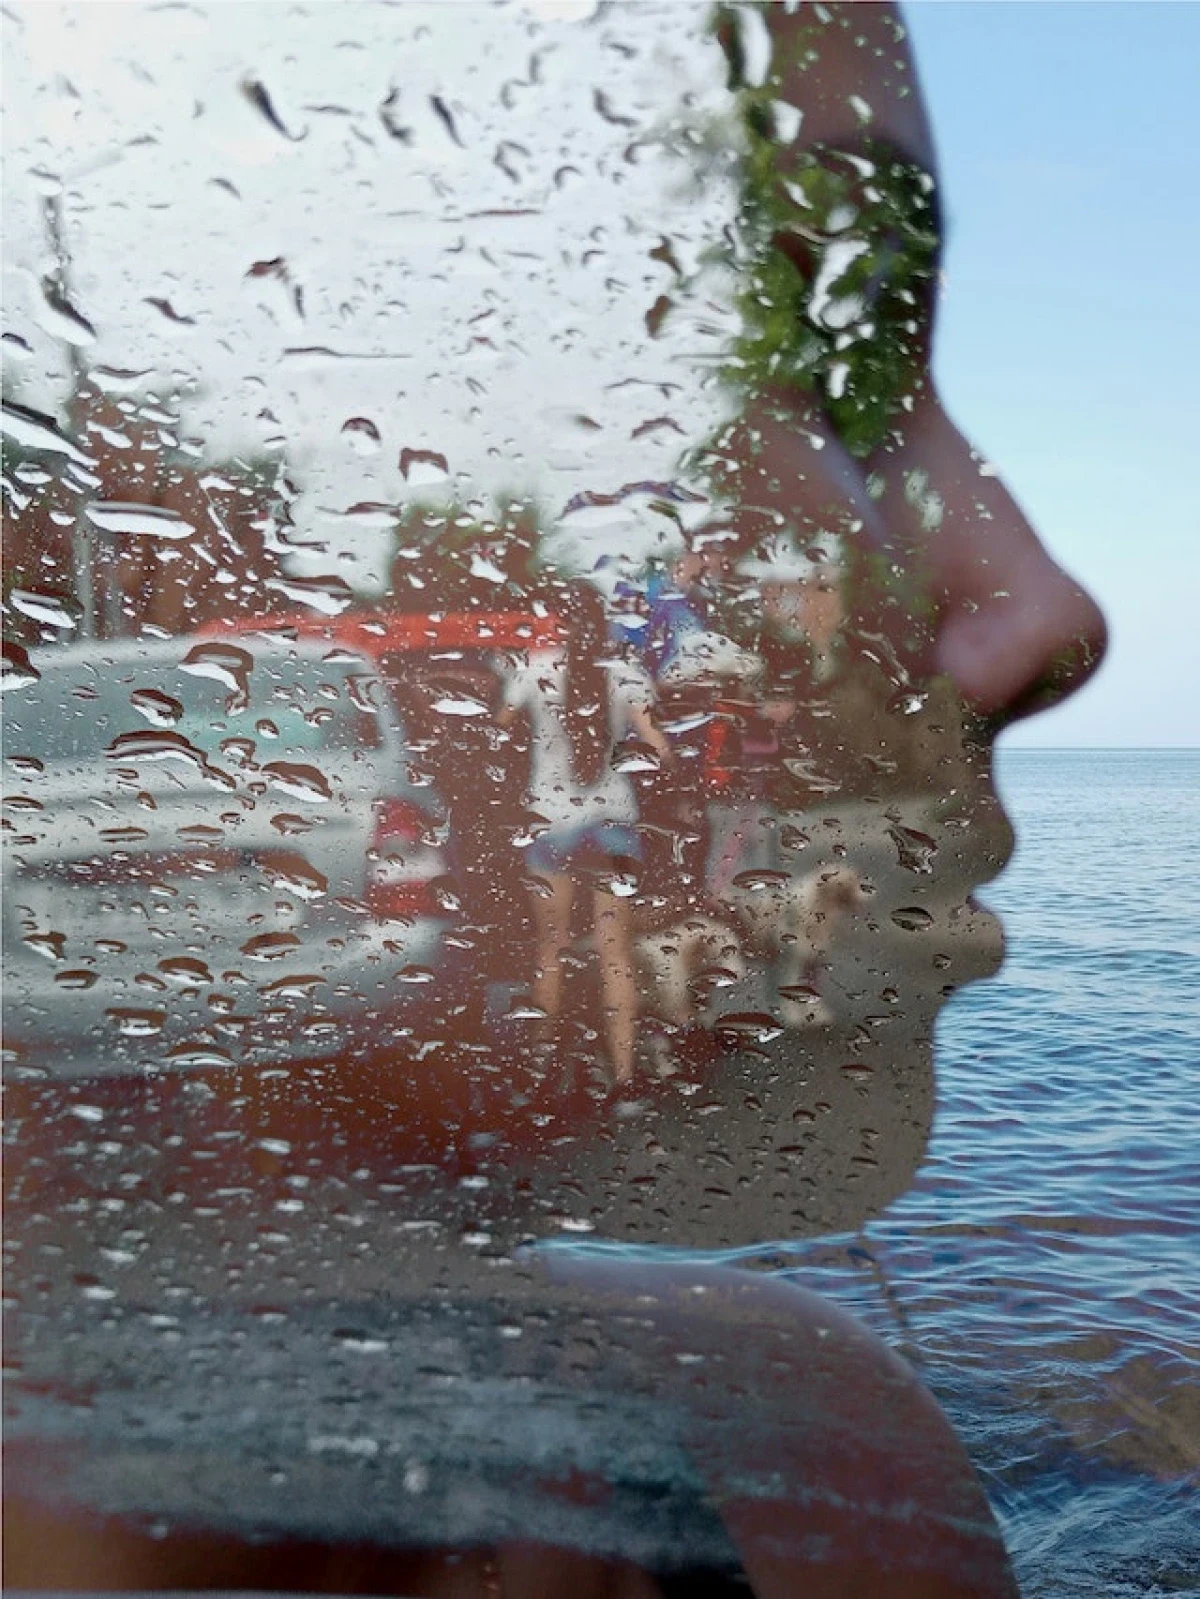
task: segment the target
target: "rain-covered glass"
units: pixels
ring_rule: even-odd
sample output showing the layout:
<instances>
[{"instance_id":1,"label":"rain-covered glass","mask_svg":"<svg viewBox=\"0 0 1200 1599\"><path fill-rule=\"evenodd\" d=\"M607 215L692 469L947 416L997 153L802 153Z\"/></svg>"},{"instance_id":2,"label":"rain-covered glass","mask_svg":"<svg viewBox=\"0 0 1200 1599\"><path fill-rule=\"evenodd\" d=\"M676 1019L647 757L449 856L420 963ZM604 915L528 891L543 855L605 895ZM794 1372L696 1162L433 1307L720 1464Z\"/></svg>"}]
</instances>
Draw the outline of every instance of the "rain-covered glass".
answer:
<instances>
[{"instance_id":1,"label":"rain-covered glass","mask_svg":"<svg viewBox=\"0 0 1200 1599\"><path fill-rule=\"evenodd\" d=\"M1009 593L977 565L966 583L944 552L943 522L1007 514L989 467L929 457L928 333L939 241L939 194L911 114L901 27L876 7L870 30L820 7L354 4L14 6L8 29L4 985L18 1393L13 1446L35 1519L67 1504L158 1536L470 1548L521 1534L667 1569L736 1566L692 1432L696 1364L724 1358L705 1338L580 1317L535 1263L547 1239L770 1252L774 1241L855 1228L908 1185L925 1149L934 1103L929 1039L943 999L999 961L997 924L969 896L1004 863L1010 835L989 783L989 694L953 677L945 626L1003 609ZM739 1433L770 1432L771 1392L760 1387L735 1417ZM856 88L855 62L895 107L873 106Z\"/></svg>"}]
</instances>

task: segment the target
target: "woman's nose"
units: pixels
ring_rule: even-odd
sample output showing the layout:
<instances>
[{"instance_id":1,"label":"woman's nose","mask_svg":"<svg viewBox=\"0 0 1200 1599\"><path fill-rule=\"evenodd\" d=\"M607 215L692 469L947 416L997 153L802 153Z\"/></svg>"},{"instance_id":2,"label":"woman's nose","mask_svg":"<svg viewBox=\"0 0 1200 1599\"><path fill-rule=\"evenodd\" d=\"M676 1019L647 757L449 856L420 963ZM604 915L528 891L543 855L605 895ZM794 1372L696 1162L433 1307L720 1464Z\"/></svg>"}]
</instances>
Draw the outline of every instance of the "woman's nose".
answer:
<instances>
[{"instance_id":1,"label":"woman's nose","mask_svg":"<svg viewBox=\"0 0 1200 1599\"><path fill-rule=\"evenodd\" d=\"M901 450L887 457L886 519L910 549L919 549L940 611L933 665L953 679L967 704L998 727L1062 701L1080 687L1101 664L1108 635L1103 615L1090 595L1052 559L1012 496L932 398L917 409Z\"/></svg>"}]
</instances>

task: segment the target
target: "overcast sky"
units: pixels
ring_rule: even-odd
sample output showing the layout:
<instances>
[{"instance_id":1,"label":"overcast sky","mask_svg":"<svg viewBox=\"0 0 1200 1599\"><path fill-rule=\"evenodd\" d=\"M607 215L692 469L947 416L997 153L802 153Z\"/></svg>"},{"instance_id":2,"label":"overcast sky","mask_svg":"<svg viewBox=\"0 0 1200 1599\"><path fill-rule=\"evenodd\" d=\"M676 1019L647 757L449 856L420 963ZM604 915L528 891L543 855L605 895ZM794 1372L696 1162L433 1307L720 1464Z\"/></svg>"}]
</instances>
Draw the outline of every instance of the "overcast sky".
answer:
<instances>
[{"instance_id":1,"label":"overcast sky","mask_svg":"<svg viewBox=\"0 0 1200 1599\"><path fill-rule=\"evenodd\" d=\"M422 492L457 498L533 489L552 517L577 493L674 476L683 443L700 441L719 415L715 386L696 382L716 361L730 329L699 286L681 297L673 265L650 254L669 236L673 260L690 278L700 251L732 217L732 186L718 178L699 188L679 131L729 108L722 55L706 34L704 7L635 6L581 27L577 7L349 3L330 5L17 5L10 70L14 91L9 317L34 347L30 373L65 372L60 321L47 314L39 283L45 247L30 170L62 175L76 300L98 331L89 363L191 374L203 389L187 418L210 452L283 449L303 493L295 515L305 532L325 540L346 579L370 587L391 542L346 509L364 501L402 502L422 474L400 476L402 449L437 452L449 473ZM616 536L611 513L573 521L597 545ZM653 339L645 315L668 289L677 304Z\"/></svg>"},{"instance_id":2,"label":"overcast sky","mask_svg":"<svg viewBox=\"0 0 1200 1599\"><path fill-rule=\"evenodd\" d=\"M1186 3L991 3L920 0L906 8L938 140L951 230L937 364L943 391L957 420L991 455L1053 551L1099 596L1113 631L1109 662L1093 685L1054 715L1037 718L1009 735L1014 744L1200 746L1200 396L1200 319L1194 286L1200 251L1200 100L1196 91L1200 6Z\"/></svg>"},{"instance_id":3,"label":"overcast sky","mask_svg":"<svg viewBox=\"0 0 1200 1599\"><path fill-rule=\"evenodd\" d=\"M707 280L680 300L673 267L649 253L667 236L685 273L728 217L729 189L716 174L698 190L685 132L724 108L720 59L704 37L701 7L633 5L584 30L554 6L341 4L9 6L6 10L6 328L27 340L29 399L50 404L65 347L38 285L47 260L36 191L62 178L78 304L98 330L89 362L192 376L203 388L188 420L213 449L283 449L302 486L301 522L329 551L316 561L365 586L379 578L385 541L348 507L412 494L396 465L403 446L444 453L450 474L427 493L536 488L553 513L576 491L671 474L683 443L703 437L719 411L715 391L697 380L729 332L717 285ZM1000 467L1053 549L1098 594L1113 622L1114 652L1098 683L1072 706L1013 735L1020 743L1200 744L1200 590L1195 455L1200 335L1192 279L1199 254L1200 130L1192 78L1200 50L1200 7L1188 5L918 3L907 8L940 148L951 233L938 369L951 409ZM667 291L680 302L652 340L644 314ZM591 540L613 537L612 515L592 517Z\"/></svg>"}]
</instances>

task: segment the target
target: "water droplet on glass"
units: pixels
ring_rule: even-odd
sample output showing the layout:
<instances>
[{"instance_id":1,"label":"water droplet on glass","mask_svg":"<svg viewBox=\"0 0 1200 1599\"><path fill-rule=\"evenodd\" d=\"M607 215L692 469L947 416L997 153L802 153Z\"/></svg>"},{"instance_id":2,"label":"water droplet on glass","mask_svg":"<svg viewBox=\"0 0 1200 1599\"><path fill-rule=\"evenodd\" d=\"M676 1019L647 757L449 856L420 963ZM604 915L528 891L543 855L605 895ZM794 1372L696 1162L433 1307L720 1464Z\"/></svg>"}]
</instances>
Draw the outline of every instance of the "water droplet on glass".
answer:
<instances>
[{"instance_id":1,"label":"water droplet on glass","mask_svg":"<svg viewBox=\"0 0 1200 1599\"><path fill-rule=\"evenodd\" d=\"M245 650L230 643L212 642L195 646L189 650L180 663L179 670L192 676L209 678L233 690L244 704L249 698L249 674L253 663L251 655Z\"/></svg>"},{"instance_id":2,"label":"water droplet on glass","mask_svg":"<svg viewBox=\"0 0 1200 1599\"><path fill-rule=\"evenodd\" d=\"M85 515L92 524L103 531L120 535L158 538L171 541L189 538L196 532L195 526L171 508L145 504L108 501L92 501L85 508Z\"/></svg>"},{"instance_id":3,"label":"water droplet on glass","mask_svg":"<svg viewBox=\"0 0 1200 1599\"><path fill-rule=\"evenodd\" d=\"M662 765L661 757L650 745L630 739L623 747L612 763L616 771L626 773L642 773L660 770Z\"/></svg>"},{"instance_id":4,"label":"water droplet on glass","mask_svg":"<svg viewBox=\"0 0 1200 1599\"><path fill-rule=\"evenodd\" d=\"M379 450L381 443L381 435L375 423L364 417L352 417L342 424L341 433L351 447L360 455L373 455Z\"/></svg>"},{"instance_id":5,"label":"water droplet on glass","mask_svg":"<svg viewBox=\"0 0 1200 1599\"><path fill-rule=\"evenodd\" d=\"M280 932L272 932L255 936L240 946L242 951L248 958L265 961L279 959L300 946L301 941L295 934Z\"/></svg>"},{"instance_id":6,"label":"water droplet on glass","mask_svg":"<svg viewBox=\"0 0 1200 1599\"><path fill-rule=\"evenodd\" d=\"M43 932L38 931L25 934L23 942L31 949L45 958L56 962L64 959L64 952L66 941L66 934L57 931Z\"/></svg>"},{"instance_id":7,"label":"water droplet on glass","mask_svg":"<svg viewBox=\"0 0 1200 1599\"><path fill-rule=\"evenodd\" d=\"M277 576L267 580L266 587L322 615L333 617L339 615L350 607L354 600L353 590L345 580L335 576L303 578Z\"/></svg>"},{"instance_id":8,"label":"water droplet on glass","mask_svg":"<svg viewBox=\"0 0 1200 1599\"><path fill-rule=\"evenodd\" d=\"M274 786L293 797L319 803L329 801L332 797L332 789L328 781L318 768L302 764L280 761L266 763L262 770Z\"/></svg>"},{"instance_id":9,"label":"water droplet on glass","mask_svg":"<svg viewBox=\"0 0 1200 1599\"><path fill-rule=\"evenodd\" d=\"M166 1012L162 1010L141 1010L116 1007L106 1010L106 1016L111 1020L122 1035L130 1037L152 1037L162 1032L166 1022Z\"/></svg>"},{"instance_id":10,"label":"water droplet on glass","mask_svg":"<svg viewBox=\"0 0 1200 1599\"><path fill-rule=\"evenodd\" d=\"M903 930L910 931L924 930L933 925L934 918L926 909L917 906L899 908L893 911L891 918L894 924Z\"/></svg>"},{"instance_id":11,"label":"water droplet on glass","mask_svg":"<svg viewBox=\"0 0 1200 1599\"><path fill-rule=\"evenodd\" d=\"M6 400L2 406L2 432L17 444L52 454L61 454L79 466L92 467L96 464L95 458L83 450L65 435L53 419L26 407Z\"/></svg>"},{"instance_id":12,"label":"water droplet on glass","mask_svg":"<svg viewBox=\"0 0 1200 1599\"><path fill-rule=\"evenodd\" d=\"M161 728L170 728L180 720L184 712L184 707L178 699L156 689L136 689L130 695L130 703L137 710L154 726Z\"/></svg>"},{"instance_id":13,"label":"water droplet on glass","mask_svg":"<svg viewBox=\"0 0 1200 1599\"><path fill-rule=\"evenodd\" d=\"M73 631L78 627L82 614L82 606L68 595L55 592L17 588L11 591L9 598L14 608L22 614L45 625L64 631Z\"/></svg>"},{"instance_id":14,"label":"water droplet on glass","mask_svg":"<svg viewBox=\"0 0 1200 1599\"><path fill-rule=\"evenodd\" d=\"M443 715L458 717L468 717L488 714L489 708L486 703L465 694L445 695L434 702L433 709Z\"/></svg>"},{"instance_id":15,"label":"water droplet on glass","mask_svg":"<svg viewBox=\"0 0 1200 1599\"><path fill-rule=\"evenodd\" d=\"M936 839L918 830L895 824L888 827L888 835L896 846L899 865L904 869L923 875L931 874L938 847Z\"/></svg>"},{"instance_id":16,"label":"water droplet on glass","mask_svg":"<svg viewBox=\"0 0 1200 1599\"><path fill-rule=\"evenodd\" d=\"M95 342L97 336L95 327L69 300L54 278L42 280L42 302L38 311L38 320L41 326L54 337L76 347L84 347Z\"/></svg>"},{"instance_id":17,"label":"water droplet on glass","mask_svg":"<svg viewBox=\"0 0 1200 1599\"><path fill-rule=\"evenodd\" d=\"M299 134L292 133L277 110L271 95L263 83L256 78L246 77L240 84L241 91L247 100L260 114L272 129L290 142L299 142L307 136L307 128Z\"/></svg>"},{"instance_id":18,"label":"water droplet on glass","mask_svg":"<svg viewBox=\"0 0 1200 1599\"><path fill-rule=\"evenodd\" d=\"M415 487L441 482L449 475L448 457L437 451L404 447L400 452L398 465L403 477Z\"/></svg>"},{"instance_id":19,"label":"water droplet on glass","mask_svg":"<svg viewBox=\"0 0 1200 1599\"><path fill-rule=\"evenodd\" d=\"M734 886L748 891L755 892L781 887L790 881L790 876L786 871L770 869L747 870L738 874L732 880Z\"/></svg>"},{"instance_id":20,"label":"water droplet on glass","mask_svg":"<svg viewBox=\"0 0 1200 1599\"><path fill-rule=\"evenodd\" d=\"M766 1013L746 1012L730 1012L717 1017L715 1029L719 1034L726 1035L738 1041L760 1044L772 1041L782 1035L784 1028L776 1019Z\"/></svg>"},{"instance_id":21,"label":"water droplet on glass","mask_svg":"<svg viewBox=\"0 0 1200 1599\"><path fill-rule=\"evenodd\" d=\"M212 975L205 962L195 957L180 956L167 958L159 962L158 969L164 976L183 983L211 983Z\"/></svg>"},{"instance_id":22,"label":"water droplet on glass","mask_svg":"<svg viewBox=\"0 0 1200 1599\"><path fill-rule=\"evenodd\" d=\"M198 1070L208 1068L222 1068L234 1065L234 1058L227 1052L209 1044L189 1044L185 1043L174 1047L166 1052L166 1059L176 1066Z\"/></svg>"},{"instance_id":23,"label":"water droplet on glass","mask_svg":"<svg viewBox=\"0 0 1200 1599\"><path fill-rule=\"evenodd\" d=\"M2 669L0 676L0 688L5 692L30 686L40 680L40 673L33 665L26 650L20 645L6 641L3 646Z\"/></svg>"}]
</instances>

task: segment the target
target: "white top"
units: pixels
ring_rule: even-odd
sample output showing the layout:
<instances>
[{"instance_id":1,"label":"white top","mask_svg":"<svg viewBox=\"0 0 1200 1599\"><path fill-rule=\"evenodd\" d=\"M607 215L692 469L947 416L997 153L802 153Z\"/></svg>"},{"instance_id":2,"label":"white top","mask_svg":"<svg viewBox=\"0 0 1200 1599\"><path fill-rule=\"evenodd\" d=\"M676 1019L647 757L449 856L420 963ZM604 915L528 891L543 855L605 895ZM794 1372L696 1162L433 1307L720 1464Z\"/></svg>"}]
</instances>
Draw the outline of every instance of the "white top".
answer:
<instances>
[{"instance_id":1,"label":"white top","mask_svg":"<svg viewBox=\"0 0 1200 1599\"><path fill-rule=\"evenodd\" d=\"M629 778L605 761L597 781L581 785L574 776L571 741L565 718L566 664L565 648L533 653L506 677L504 705L529 712L531 727L531 767L528 804L556 828L574 828L606 821L628 824L638 820L637 798ZM654 693L651 681L639 664L623 659L601 662L608 690L608 714L614 744L634 728L633 714L638 707L649 707Z\"/></svg>"}]
</instances>

